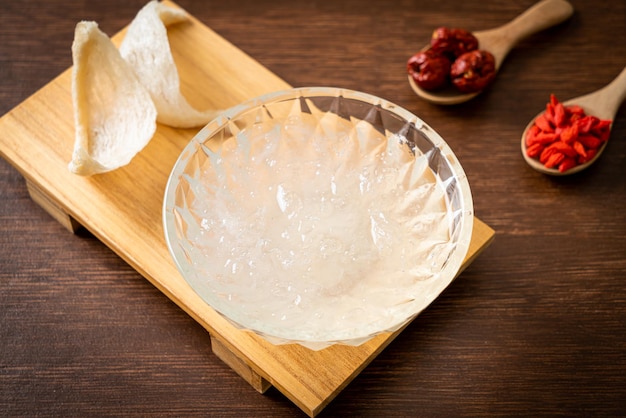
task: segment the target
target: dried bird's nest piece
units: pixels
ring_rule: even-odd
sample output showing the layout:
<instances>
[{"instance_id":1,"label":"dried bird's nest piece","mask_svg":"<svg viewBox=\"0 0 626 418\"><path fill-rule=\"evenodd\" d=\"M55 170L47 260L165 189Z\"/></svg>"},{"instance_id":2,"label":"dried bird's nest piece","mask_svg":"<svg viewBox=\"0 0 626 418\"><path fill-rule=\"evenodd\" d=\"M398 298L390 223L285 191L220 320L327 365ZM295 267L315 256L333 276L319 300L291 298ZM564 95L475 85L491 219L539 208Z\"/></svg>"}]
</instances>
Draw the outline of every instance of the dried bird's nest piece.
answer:
<instances>
[{"instance_id":1,"label":"dried bird's nest piece","mask_svg":"<svg viewBox=\"0 0 626 418\"><path fill-rule=\"evenodd\" d=\"M152 0L141 9L129 26L126 36L118 50L108 36L103 33L95 22L79 22L76 27L72 52L73 56L72 91L75 119L75 141L73 155L69 167L72 172L85 176L111 171L127 164L149 143L156 129L156 122L179 128L187 128L205 125L217 115L219 111L200 111L192 107L180 92L180 81L177 69L170 49L166 26L187 20L188 16L182 11Z\"/></svg>"},{"instance_id":2,"label":"dried bird's nest piece","mask_svg":"<svg viewBox=\"0 0 626 418\"><path fill-rule=\"evenodd\" d=\"M166 26L188 20L188 15L179 9L175 9L153 0L146 5L137 15L129 27L127 34L119 49L123 58L130 63L139 78L149 91L157 109L157 122L179 128L189 128L204 125L214 118L220 112L212 110L202 112L193 108L180 92L180 81L177 68L173 58L168 40Z\"/></svg>"},{"instance_id":3,"label":"dried bird's nest piece","mask_svg":"<svg viewBox=\"0 0 626 418\"><path fill-rule=\"evenodd\" d=\"M80 22L76 27L72 53L74 62L72 84L72 93L75 121L75 140L73 156L68 169L79 175L91 175L113 170L129 163L133 157L147 145L156 130L156 109L148 91L139 81L129 64L123 60L118 51L109 38L100 30L95 22Z\"/></svg>"}]
</instances>

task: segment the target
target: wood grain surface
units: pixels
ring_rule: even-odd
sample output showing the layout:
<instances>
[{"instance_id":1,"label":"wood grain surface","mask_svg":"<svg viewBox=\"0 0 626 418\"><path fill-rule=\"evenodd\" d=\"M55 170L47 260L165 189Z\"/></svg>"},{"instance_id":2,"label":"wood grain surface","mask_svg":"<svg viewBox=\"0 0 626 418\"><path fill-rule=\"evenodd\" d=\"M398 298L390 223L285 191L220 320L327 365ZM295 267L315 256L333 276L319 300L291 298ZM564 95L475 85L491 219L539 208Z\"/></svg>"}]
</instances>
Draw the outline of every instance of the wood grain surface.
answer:
<instances>
[{"instance_id":1,"label":"wood grain surface","mask_svg":"<svg viewBox=\"0 0 626 418\"><path fill-rule=\"evenodd\" d=\"M548 178L529 169L519 153L519 138L526 122L544 106L551 91L564 100L597 89L612 80L626 64L626 4L608 1L571 1L577 12L568 22L523 41L507 58L493 87L470 103L445 109L419 101L406 82L405 61L440 24L479 30L502 24L534 3L530 1L455 2L387 1L274 1L206 2L181 0L176 3L293 86L328 85L365 91L388 99L420 115L446 139L462 162L472 186L477 216L496 229L499 238L471 266L319 415L324 416L399 416L622 415L626 407L626 199L626 115L622 108L616 117L611 144L597 166L570 178ZM302 412L274 388L261 396L211 353L209 335L197 323L88 232L72 235L29 198L23 178L6 161L0 161L0 409L7 415L134 416L302 416ZM128 0L93 3L68 1L1 1L0 26L0 115L12 109L71 65L70 46L76 21L96 20L111 35L129 23L145 2Z\"/></svg>"}]
</instances>

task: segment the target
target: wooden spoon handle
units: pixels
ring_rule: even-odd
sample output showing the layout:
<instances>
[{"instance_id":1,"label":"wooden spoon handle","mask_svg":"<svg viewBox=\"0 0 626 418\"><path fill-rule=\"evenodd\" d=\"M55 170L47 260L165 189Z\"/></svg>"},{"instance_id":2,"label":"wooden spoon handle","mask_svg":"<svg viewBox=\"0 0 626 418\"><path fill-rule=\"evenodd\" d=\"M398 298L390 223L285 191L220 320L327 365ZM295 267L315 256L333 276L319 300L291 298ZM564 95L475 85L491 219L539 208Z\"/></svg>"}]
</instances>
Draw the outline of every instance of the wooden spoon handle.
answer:
<instances>
[{"instance_id":1,"label":"wooden spoon handle","mask_svg":"<svg viewBox=\"0 0 626 418\"><path fill-rule=\"evenodd\" d=\"M531 7L511 21L497 28L475 33L479 40L481 49L486 49L493 54L496 59L496 64L498 68L510 50L520 41L524 38L552 26L562 22L570 17L574 11L572 5L565 0L542 0Z\"/></svg>"},{"instance_id":2,"label":"wooden spoon handle","mask_svg":"<svg viewBox=\"0 0 626 418\"><path fill-rule=\"evenodd\" d=\"M586 112L602 119L607 119L612 120L623 101L626 99L626 66L614 80L604 87L592 93L573 99L567 101L563 104L570 105L575 104L581 106Z\"/></svg>"},{"instance_id":3,"label":"wooden spoon handle","mask_svg":"<svg viewBox=\"0 0 626 418\"><path fill-rule=\"evenodd\" d=\"M504 26L508 36L512 43L516 43L526 37L560 23L569 18L574 12L572 5L565 0L542 0L531 7Z\"/></svg>"}]
</instances>

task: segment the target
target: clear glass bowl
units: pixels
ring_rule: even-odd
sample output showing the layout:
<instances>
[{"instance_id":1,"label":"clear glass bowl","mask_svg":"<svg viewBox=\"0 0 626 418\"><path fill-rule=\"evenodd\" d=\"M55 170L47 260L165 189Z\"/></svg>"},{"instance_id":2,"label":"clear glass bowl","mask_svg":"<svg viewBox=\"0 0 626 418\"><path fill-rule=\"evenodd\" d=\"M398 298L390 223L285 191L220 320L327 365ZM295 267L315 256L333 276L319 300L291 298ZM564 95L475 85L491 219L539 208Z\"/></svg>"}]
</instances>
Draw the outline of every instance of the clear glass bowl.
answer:
<instances>
[{"instance_id":1,"label":"clear glass bowl","mask_svg":"<svg viewBox=\"0 0 626 418\"><path fill-rule=\"evenodd\" d=\"M238 327L259 334L274 344L295 343L317 350L335 344L358 345L383 332L397 331L426 307L455 279L468 250L473 226L473 204L469 185L462 167L445 141L417 116L381 98L345 89L310 87L271 93L231 108L203 128L184 149L172 170L165 192L163 215L166 243L183 277L206 303Z\"/></svg>"}]
</instances>

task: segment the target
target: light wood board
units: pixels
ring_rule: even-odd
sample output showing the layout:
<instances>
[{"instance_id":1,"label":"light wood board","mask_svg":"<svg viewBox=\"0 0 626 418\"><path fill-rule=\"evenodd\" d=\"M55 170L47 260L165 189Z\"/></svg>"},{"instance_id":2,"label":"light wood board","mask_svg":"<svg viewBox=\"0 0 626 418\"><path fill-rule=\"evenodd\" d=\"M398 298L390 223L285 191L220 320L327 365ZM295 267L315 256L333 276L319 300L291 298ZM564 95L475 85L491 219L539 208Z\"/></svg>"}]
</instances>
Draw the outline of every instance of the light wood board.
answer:
<instances>
[{"instance_id":1,"label":"light wood board","mask_svg":"<svg viewBox=\"0 0 626 418\"><path fill-rule=\"evenodd\" d=\"M317 414L402 331L381 335L358 347L335 346L319 351L312 351L297 345L275 346L250 333L238 330L204 303L183 280L168 252L164 238L161 213L165 186L170 172L179 154L198 130L175 129L160 125L150 144L127 166L112 172L87 178L74 175L66 167L71 158L74 139L73 111L71 97L71 69L68 69L0 119L0 154L25 177L32 198L72 231L80 224L85 227L209 331L212 339L214 352L261 393L271 384L310 416ZM290 88L288 84L191 16L189 22L172 26L168 31L172 51L181 75L181 90L193 106L202 109L224 109L265 93ZM493 240L494 230L475 217L471 247L463 269ZM118 45L125 33L125 29L112 38Z\"/></svg>"}]
</instances>

